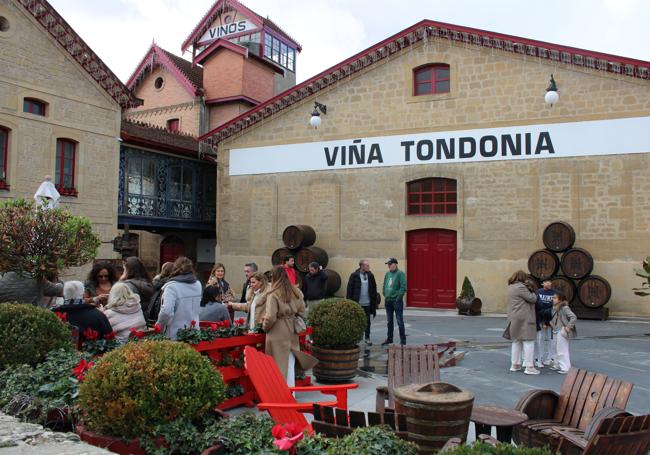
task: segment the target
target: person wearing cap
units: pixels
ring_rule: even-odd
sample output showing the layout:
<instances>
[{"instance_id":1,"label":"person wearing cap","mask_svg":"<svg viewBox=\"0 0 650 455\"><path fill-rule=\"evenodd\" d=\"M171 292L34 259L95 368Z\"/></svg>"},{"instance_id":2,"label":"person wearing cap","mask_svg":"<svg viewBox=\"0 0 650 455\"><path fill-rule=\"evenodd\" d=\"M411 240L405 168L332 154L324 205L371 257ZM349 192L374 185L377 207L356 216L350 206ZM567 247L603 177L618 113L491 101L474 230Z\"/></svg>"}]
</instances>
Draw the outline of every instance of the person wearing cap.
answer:
<instances>
[{"instance_id":1,"label":"person wearing cap","mask_svg":"<svg viewBox=\"0 0 650 455\"><path fill-rule=\"evenodd\" d=\"M396 317L399 330L400 340L401 345L406 345L406 337L403 319L403 298L406 292L406 278L405 273L398 269L398 262L396 258L389 258L385 263L389 269L384 278L383 290L387 317L387 338L381 345L392 344L394 328L393 323L393 314Z\"/></svg>"}]
</instances>

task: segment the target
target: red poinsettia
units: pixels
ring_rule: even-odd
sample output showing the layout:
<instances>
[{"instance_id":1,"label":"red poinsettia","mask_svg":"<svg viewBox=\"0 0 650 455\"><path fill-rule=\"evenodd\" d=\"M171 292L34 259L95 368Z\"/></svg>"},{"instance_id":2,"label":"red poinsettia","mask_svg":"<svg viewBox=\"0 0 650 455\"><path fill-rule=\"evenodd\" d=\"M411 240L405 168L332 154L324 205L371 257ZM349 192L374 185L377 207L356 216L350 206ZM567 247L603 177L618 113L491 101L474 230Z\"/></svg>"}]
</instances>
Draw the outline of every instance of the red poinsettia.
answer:
<instances>
[{"instance_id":1,"label":"red poinsettia","mask_svg":"<svg viewBox=\"0 0 650 455\"><path fill-rule=\"evenodd\" d=\"M234 321L236 325L245 325L246 321L246 319L242 317Z\"/></svg>"},{"instance_id":2,"label":"red poinsettia","mask_svg":"<svg viewBox=\"0 0 650 455\"><path fill-rule=\"evenodd\" d=\"M153 328L155 333L160 334L162 331L162 326L160 324L156 323Z\"/></svg>"},{"instance_id":3,"label":"red poinsettia","mask_svg":"<svg viewBox=\"0 0 650 455\"><path fill-rule=\"evenodd\" d=\"M104 335L104 339L108 341L114 340L116 337L116 333L113 331L111 331L111 332Z\"/></svg>"},{"instance_id":4,"label":"red poinsettia","mask_svg":"<svg viewBox=\"0 0 650 455\"><path fill-rule=\"evenodd\" d=\"M231 321L228 319L223 321L222 320L222 324L224 328L229 328L231 325Z\"/></svg>"},{"instance_id":5,"label":"red poinsettia","mask_svg":"<svg viewBox=\"0 0 650 455\"><path fill-rule=\"evenodd\" d=\"M193 320L191 322L191 327L195 327L197 323L195 322L197 321Z\"/></svg>"},{"instance_id":6,"label":"red poinsettia","mask_svg":"<svg viewBox=\"0 0 650 455\"><path fill-rule=\"evenodd\" d=\"M67 313L63 312L54 312L54 313L62 322L66 323L68 318L68 317Z\"/></svg>"},{"instance_id":7,"label":"red poinsettia","mask_svg":"<svg viewBox=\"0 0 650 455\"><path fill-rule=\"evenodd\" d=\"M94 341L98 339L99 337L99 333L91 328L87 328L83 333L84 338L89 341Z\"/></svg>"},{"instance_id":8,"label":"red poinsettia","mask_svg":"<svg viewBox=\"0 0 650 455\"><path fill-rule=\"evenodd\" d=\"M220 326L216 323L212 323L210 324L210 328L212 331L216 331L219 327Z\"/></svg>"},{"instance_id":9,"label":"red poinsettia","mask_svg":"<svg viewBox=\"0 0 650 455\"><path fill-rule=\"evenodd\" d=\"M311 335L313 332L313 327L311 326L307 326L306 331L306 335Z\"/></svg>"},{"instance_id":10,"label":"red poinsettia","mask_svg":"<svg viewBox=\"0 0 650 455\"><path fill-rule=\"evenodd\" d=\"M143 331L139 331L134 327L130 329L130 338L139 339L144 337L145 336L145 332Z\"/></svg>"},{"instance_id":11,"label":"red poinsettia","mask_svg":"<svg viewBox=\"0 0 650 455\"><path fill-rule=\"evenodd\" d=\"M278 424L273 427L272 432L275 439L273 443L279 450L292 452L290 453L295 455L295 445L304 437L303 428L299 424L295 423Z\"/></svg>"},{"instance_id":12,"label":"red poinsettia","mask_svg":"<svg viewBox=\"0 0 650 455\"><path fill-rule=\"evenodd\" d=\"M89 370L94 366L94 362L91 361L89 362L84 359L81 359L73 370L73 374L77 379L78 381L83 382L85 378L85 373Z\"/></svg>"}]
</instances>

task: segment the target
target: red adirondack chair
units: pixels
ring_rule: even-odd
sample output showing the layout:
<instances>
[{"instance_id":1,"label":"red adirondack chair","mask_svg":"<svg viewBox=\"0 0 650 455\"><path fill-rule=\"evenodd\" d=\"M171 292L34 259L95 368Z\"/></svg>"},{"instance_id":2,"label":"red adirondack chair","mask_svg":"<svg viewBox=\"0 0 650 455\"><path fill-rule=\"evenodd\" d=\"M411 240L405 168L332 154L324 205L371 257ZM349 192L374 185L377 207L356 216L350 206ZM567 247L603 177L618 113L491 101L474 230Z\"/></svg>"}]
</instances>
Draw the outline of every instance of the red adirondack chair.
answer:
<instances>
[{"instance_id":1,"label":"red adirondack chair","mask_svg":"<svg viewBox=\"0 0 650 455\"><path fill-rule=\"evenodd\" d=\"M284 378L272 357L258 351L253 346L247 346L244 351L245 363L245 369L261 402L257 405L259 410L267 410L274 421L278 423L296 423L311 431L311 427L302 412L313 413L313 402L297 402L291 392L318 392L335 396L335 400L319 402L317 404L347 409L347 391L358 387L358 384L348 384L324 386L314 386L288 387Z\"/></svg>"}]
</instances>

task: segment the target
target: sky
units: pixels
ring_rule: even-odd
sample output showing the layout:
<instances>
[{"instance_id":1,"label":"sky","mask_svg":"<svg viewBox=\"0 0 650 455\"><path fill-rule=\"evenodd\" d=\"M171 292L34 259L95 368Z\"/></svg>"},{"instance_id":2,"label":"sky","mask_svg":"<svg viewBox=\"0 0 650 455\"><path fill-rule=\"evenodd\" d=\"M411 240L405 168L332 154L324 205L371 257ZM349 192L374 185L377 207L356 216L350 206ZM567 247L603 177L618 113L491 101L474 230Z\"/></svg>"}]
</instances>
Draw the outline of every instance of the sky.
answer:
<instances>
[{"instance_id":1,"label":"sky","mask_svg":"<svg viewBox=\"0 0 650 455\"><path fill-rule=\"evenodd\" d=\"M362 50L424 19L428 19L649 61L650 51L646 29L650 19L650 0L470 0L400 0L242 0L245 5L260 15L271 19L302 45L303 50L297 59L297 82L302 81ZM154 40L160 47L181 56L181 45L215 0L49 0L53 6L122 81L126 82Z\"/></svg>"}]
</instances>

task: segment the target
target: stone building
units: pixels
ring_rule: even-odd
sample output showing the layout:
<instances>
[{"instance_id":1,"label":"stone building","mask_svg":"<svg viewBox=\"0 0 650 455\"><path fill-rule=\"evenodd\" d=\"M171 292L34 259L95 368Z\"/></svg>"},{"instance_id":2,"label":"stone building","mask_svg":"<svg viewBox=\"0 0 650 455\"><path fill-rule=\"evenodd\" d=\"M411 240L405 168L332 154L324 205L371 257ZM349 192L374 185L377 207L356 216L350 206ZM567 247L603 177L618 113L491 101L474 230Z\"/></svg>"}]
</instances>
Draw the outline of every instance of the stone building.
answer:
<instances>
[{"instance_id":1,"label":"stone building","mask_svg":"<svg viewBox=\"0 0 650 455\"><path fill-rule=\"evenodd\" d=\"M121 109L138 106L140 102L46 1L0 0L0 200L18 198L31 199L45 175L51 175L62 196L62 204L76 214L89 217L102 241L111 241L117 234L117 184ZM99 253L100 257L116 257L109 244L102 244Z\"/></svg>"},{"instance_id":2,"label":"stone building","mask_svg":"<svg viewBox=\"0 0 650 455\"><path fill-rule=\"evenodd\" d=\"M527 269L528 255L543 247L541 234L550 221L563 220L575 227L578 246L590 251L595 261L594 273L606 277L612 285L611 315L650 315L650 301L635 296L631 289L640 283L633 270L650 251L650 144L646 133L650 125L650 87L648 62L425 20L379 43L237 117L199 138L218 154L217 256L232 268L254 259L263 267L270 267L270 254L281 245L282 229L291 224L309 224L317 231L317 244L330 254L330 266L343 276L342 290L360 258L369 258L373 270L382 278L387 257L396 256L408 279L407 307L452 308L464 276L470 277L486 311L505 311L506 280L516 269ZM551 106L544 101L551 73L557 83L560 99ZM309 125L315 100L326 107L317 130Z\"/></svg>"}]
</instances>

